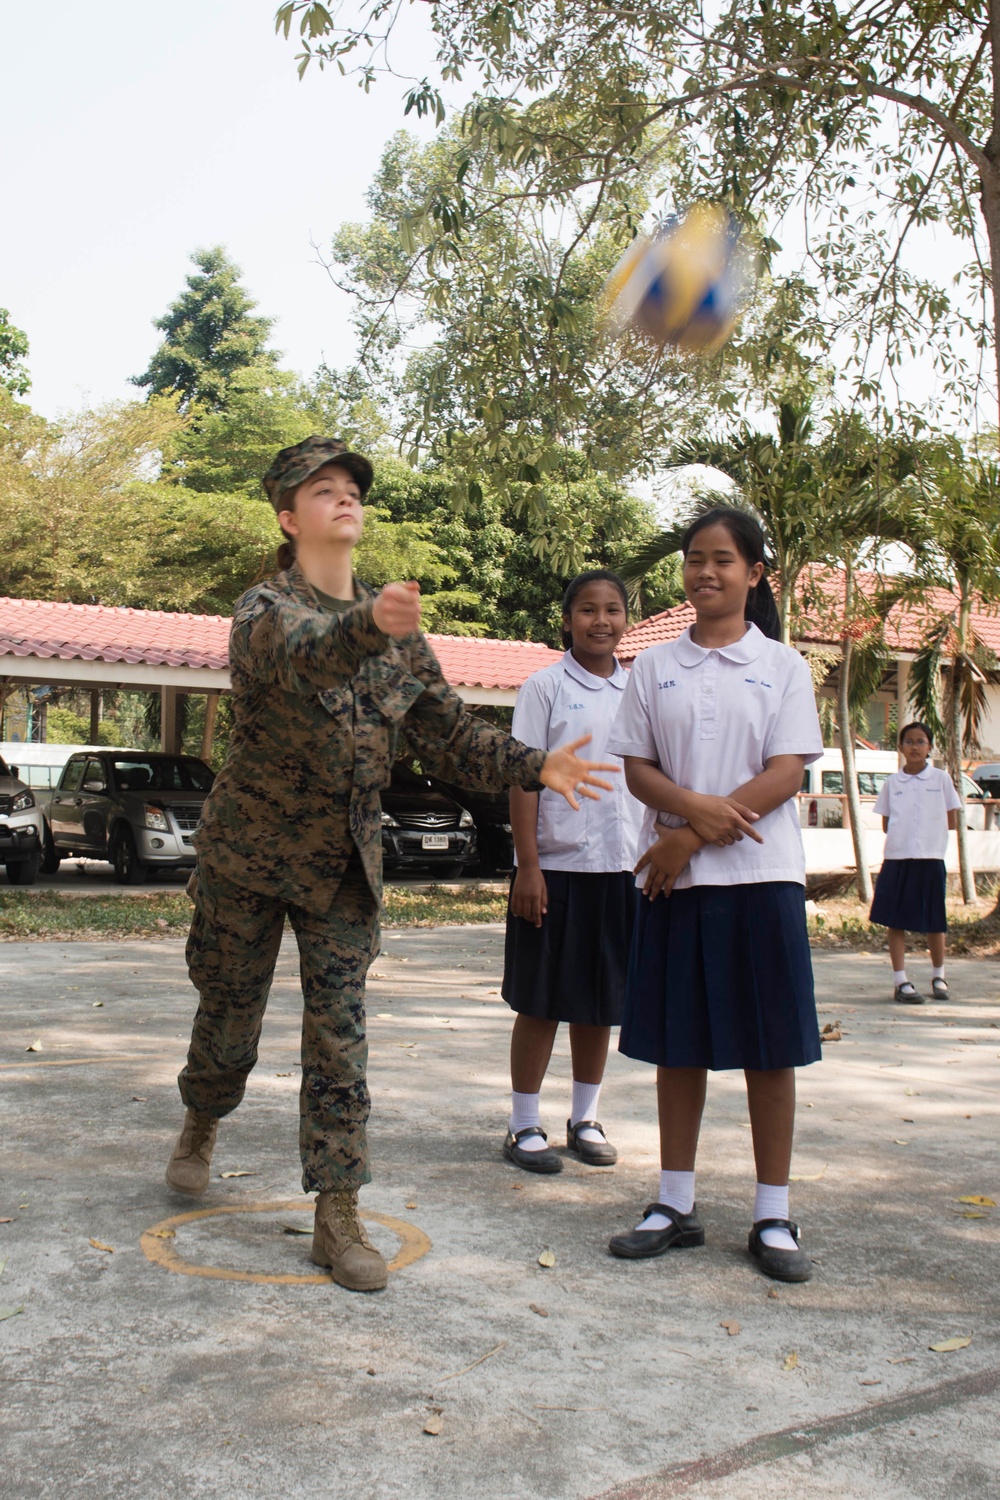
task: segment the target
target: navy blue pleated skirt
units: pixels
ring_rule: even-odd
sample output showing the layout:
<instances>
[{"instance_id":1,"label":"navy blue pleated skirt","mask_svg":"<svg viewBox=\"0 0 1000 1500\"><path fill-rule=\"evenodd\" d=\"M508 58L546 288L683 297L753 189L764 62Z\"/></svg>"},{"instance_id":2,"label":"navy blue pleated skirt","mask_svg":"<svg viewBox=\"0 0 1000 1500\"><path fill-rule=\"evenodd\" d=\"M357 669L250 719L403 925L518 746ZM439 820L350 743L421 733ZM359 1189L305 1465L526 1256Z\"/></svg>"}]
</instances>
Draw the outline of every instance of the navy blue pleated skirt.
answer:
<instances>
[{"instance_id":1,"label":"navy blue pleated skirt","mask_svg":"<svg viewBox=\"0 0 1000 1500\"><path fill-rule=\"evenodd\" d=\"M928 859L885 860L878 875L870 915L870 922L894 929L925 934L947 932L945 899L946 885L946 869L944 861Z\"/></svg>"},{"instance_id":2,"label":"navy blue pleated skirt","mask_svg":"<svg viewBox=\"0 0 1000 1500\"><path fill-rule=\"evenodd\" d=\"M791 881L721 886L698 886L672 893L670 897L640 902L629 965L619 1050L625 1055L664 1067L769 1070L801 1066L819 1060L821 1053L802 885Z\"/></svg>"},{"instance_id":3,"label":"navy blue pleated skirt","mask_svg":"<svg viewBox=\"0 0 1000 1500\"><path fill-rule=\"evenodd\" d=\"M508 911L502 996L514 1011L545 1020L616 1027L621 1021L626 971L639 893L632 872L602 873L544 870L549 906L540 928Z\"/></svg>"}]
</instances>

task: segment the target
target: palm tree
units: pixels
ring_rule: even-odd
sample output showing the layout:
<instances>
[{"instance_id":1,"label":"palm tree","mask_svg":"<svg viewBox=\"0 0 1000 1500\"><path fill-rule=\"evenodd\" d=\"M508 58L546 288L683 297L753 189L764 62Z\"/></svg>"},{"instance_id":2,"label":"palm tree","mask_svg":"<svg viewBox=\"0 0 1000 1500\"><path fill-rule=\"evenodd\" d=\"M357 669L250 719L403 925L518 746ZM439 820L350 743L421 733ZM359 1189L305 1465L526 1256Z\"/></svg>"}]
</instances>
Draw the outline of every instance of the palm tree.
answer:
<instances>
[{"instance_id":1,"label":"palm tree","mask_svg":"<svg viewBox=\"0 0 1000 1500\"><path fill-rule=\"evenodd\" d=\"M972 627L973 602L1000 603L1000 466L965 454L956 439L941 441L926 450L919 468L905 489L924 506L930 537L920 570L921 604L932 608L921 648L911 668L910 695L916 709L945 748L948 770L961 796L962 756L977 751L988 685L1000 680L997 658ZM958 819L958 844L963 899L967 903L975 901L975 885L969 857L965 819ZM927 588L947 589L950 599L938 608Z\"/></svg>"},{"instance_id":2,"label":"palm tree","mask_svg":"<svg viewBox=\"0 0 1000 1500\"><path fill-rule=\"evenodd\" d=\"M778 436L752 430L745 422L730 438L687 441L675 450L671 470L703 465L725 474L740 489L737 503L753 511L761 521L773 552L769 562L782 582L778 604L783 642L790 644L796 585L805 567L817 558L817 529L829 499L820 495L825 486L821 468L817 468L818 451L812 443L812 423L808 405L797 406L785 401L778 406ZM644 545L619 571L628 585L636 589L651 568L679 550L680 539L692 516L688 516Z\"/></svg>"}]
</instances>

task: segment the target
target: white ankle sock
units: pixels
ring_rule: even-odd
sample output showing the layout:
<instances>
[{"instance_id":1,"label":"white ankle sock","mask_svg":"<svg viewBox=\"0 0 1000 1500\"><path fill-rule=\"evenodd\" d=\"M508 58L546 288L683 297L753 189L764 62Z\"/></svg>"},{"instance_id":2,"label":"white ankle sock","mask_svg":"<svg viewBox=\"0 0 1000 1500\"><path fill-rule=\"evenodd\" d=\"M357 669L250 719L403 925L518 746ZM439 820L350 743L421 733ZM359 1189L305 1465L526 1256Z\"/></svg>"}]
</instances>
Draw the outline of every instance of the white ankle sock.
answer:
<instances>
[{"instance_id":1,"label":"white ankle sock","mask_svg":"<svg viewBox=\"0 0 1000 1500\"><path fill-rule=\"evenodd\" d=\"M945 979L945 969L943 965L941 966L932 966L932 979Z\"/></svg>"},{"instance_id":2,"label":"white ankle sock","mask_svg":"<svg viewBox=\"0 0 1000 1500\"><path fill-rule=\"evenodd\" d=\"M596 1118L601 1085L582 1082L574 1079L572 1085L572 1101L570 1117L571 1126L583 1120ZM579 1133L578 1138L585 1141L602 1141L600 1132L590 1129L586 1129Z\"/></svg>"},{"instance_id":3,"label":"white ankle sock","mask_svg":"<svg viewBox=\"0 0 1000 1500\"><path fill-rule=\"evenodd\" d=\"M771 1185L757 1182L753 1218L755 1224L764 1219L776 1218L789 1219L789 1190L787 1185ZM768 1229L761 1232L762 1243L770 1247L785 1250L793 1250L798 1248L795 1239L788 1231L781 1229Z\"/></svg>"},{"instance_id":4,"label":"white ankle sock","mask_svg":"<svg viewBox=\"0 0 1000 1500\"><path fill-rule=\"evenodd\" d=\"M893 971L893 978L895 986L898 987L908 982L905 968L898 971Z\"/></svg>"},{"instance_id":5,"label":"white ankle sock","mask_svg":"<svg viewBox=\"0 0 1000 1500\"><path fill-rule=\"evenodd\" d=\"M695 1199L695 1173L691 1171L674 1171L661 1169L660 1176L659 1201L683 1214L688 1214L693 1210ZM654 1213L645 1218L636 1228L647 1230L657 1230L667 1228L670 1222L664 1214Z\"/></svg>"},{"instance_id":6,"label":"white ankle sock","mask_svg":"<svg viewBox=\"0 0 1000 1500\"><path fill-rule=\"evenodd\" d=\"M540 1093L520 1093L511 1091L512 1110L509 1120L509 1129L515 1137L519 1131L533 1126L540 1127ZM546 1150L546 1143L540 1135L526 1137L518 1143L520 1149L527 1151Z\"/></svg>"}]
</instances>

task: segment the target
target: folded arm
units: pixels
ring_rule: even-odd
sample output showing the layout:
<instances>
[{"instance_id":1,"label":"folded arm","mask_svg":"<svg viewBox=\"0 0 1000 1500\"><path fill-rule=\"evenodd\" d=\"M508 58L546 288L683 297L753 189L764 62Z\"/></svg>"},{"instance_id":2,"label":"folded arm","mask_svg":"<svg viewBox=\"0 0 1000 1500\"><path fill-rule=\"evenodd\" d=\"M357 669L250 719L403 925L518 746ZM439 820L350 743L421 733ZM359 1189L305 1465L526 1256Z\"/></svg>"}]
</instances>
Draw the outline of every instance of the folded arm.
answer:
<instances>
[{"instance_id":1,"label":"folded arm","mask_svg":"<svg viewBox=\"0 0 1000 1500\"><path fill-rule=\"evenodd\" d=\"M725 844L747 835L760 843L764 842L751 826L750 819L762 818L790 799L799 789L807 757L789 754L770 757L762 772L733 791L728 797L708 797L680 788L649 762L640 762L637 776L630 756L626 758L626 776L630 791L650 806L689 819L683 827L666 829L636 864L636 873L647 872L644 894L652 899L661 892L667 896L693 854L710 843ZM696 824L704 830L722 826L724 835L710 838ZM727 818L731 820L732 836L725 836ZM643 795L643 787L659 800Z\"/></svg>"}]
</instances>

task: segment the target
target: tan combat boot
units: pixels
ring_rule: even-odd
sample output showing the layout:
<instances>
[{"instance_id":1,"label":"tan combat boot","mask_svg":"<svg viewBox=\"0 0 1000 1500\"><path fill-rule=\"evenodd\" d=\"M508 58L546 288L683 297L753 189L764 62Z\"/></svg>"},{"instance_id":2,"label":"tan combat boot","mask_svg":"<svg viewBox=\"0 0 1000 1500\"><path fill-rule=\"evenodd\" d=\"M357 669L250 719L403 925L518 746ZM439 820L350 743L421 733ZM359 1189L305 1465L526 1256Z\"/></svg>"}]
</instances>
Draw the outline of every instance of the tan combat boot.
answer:
<instances>
[{"instance_id":1,"label":"tan combat boot","mask_svg":"<svg viewBox=\"0 0 1000 1500\"><path fill-rule=\"evenodd\" d=\"M370 1291L386 1288L388 1269L384 1258L370 1242L358 1218L356 1190L322 1191L317 1197L315 1223L311 1257L315 1264L329 1269L334 1280L349 1290Z\"/></svg>"},{"instance_id":2,"label":"tan combat boot","mask_svg":"<svg viewBox=\"0 0 1000 1500\"><path fill-rule=\"evenodd\" d=\"M211 1159L218 1128L218 1119L188 1108L183 1126L166 1171L166 1182L176 1191L193 1195L201 1194L209 1184Z\"/></svg>"}]
</instances>

